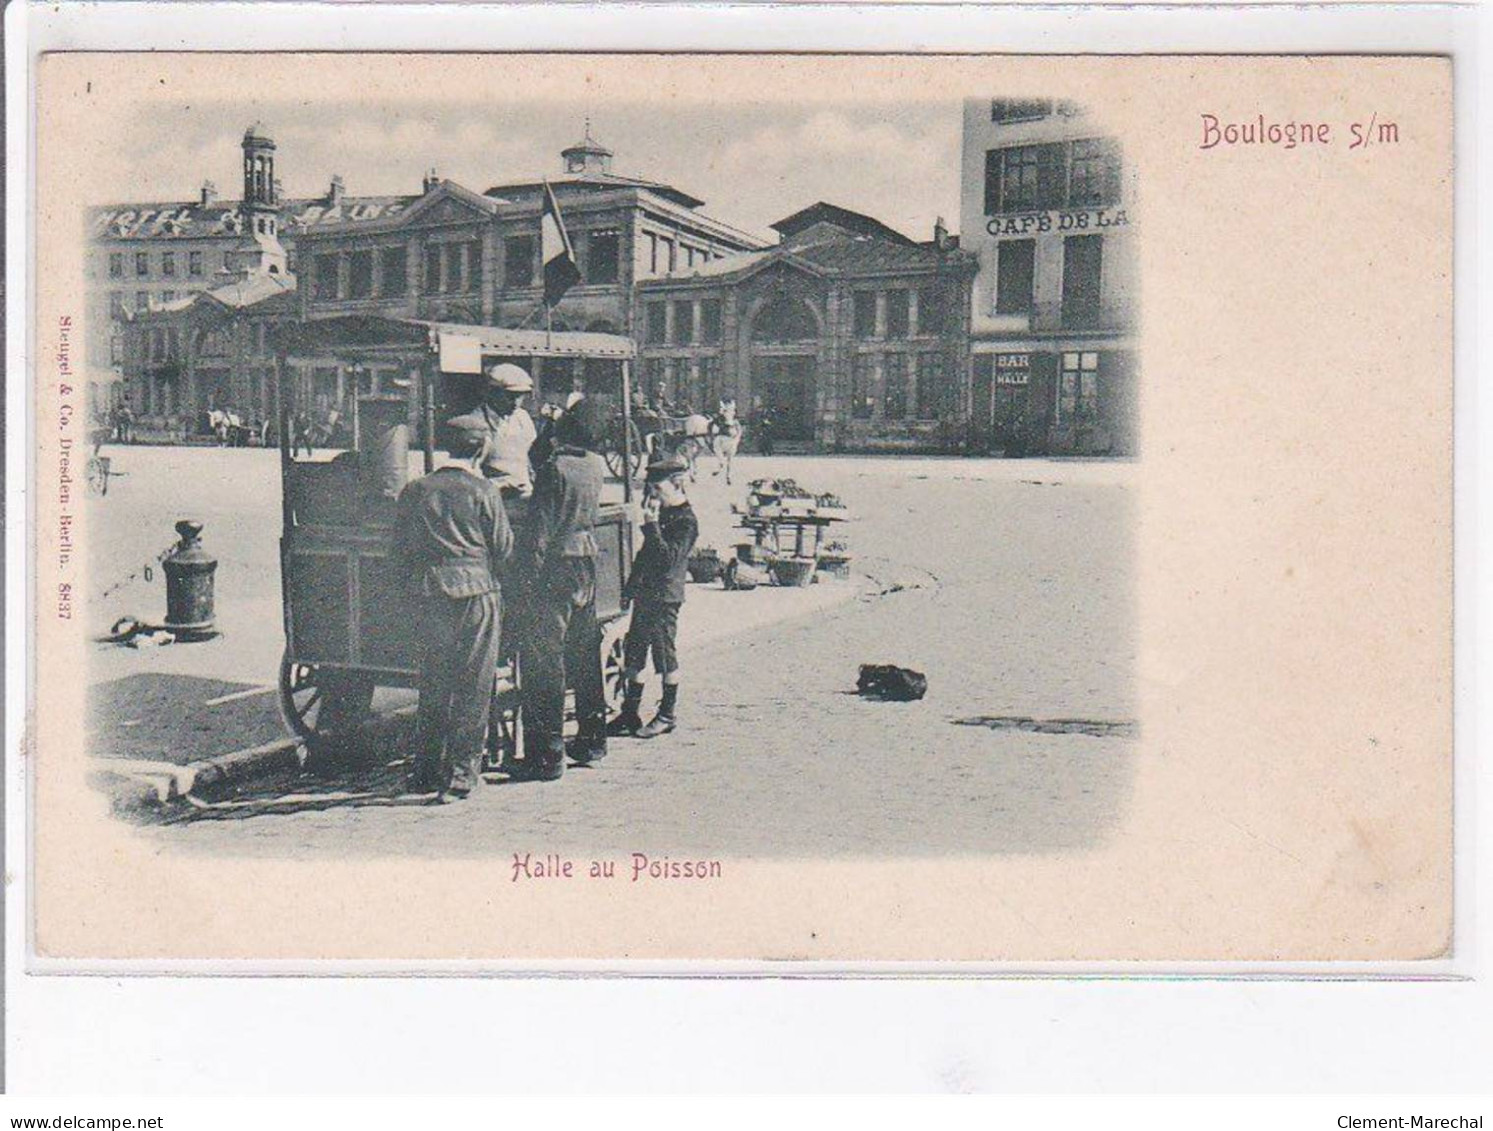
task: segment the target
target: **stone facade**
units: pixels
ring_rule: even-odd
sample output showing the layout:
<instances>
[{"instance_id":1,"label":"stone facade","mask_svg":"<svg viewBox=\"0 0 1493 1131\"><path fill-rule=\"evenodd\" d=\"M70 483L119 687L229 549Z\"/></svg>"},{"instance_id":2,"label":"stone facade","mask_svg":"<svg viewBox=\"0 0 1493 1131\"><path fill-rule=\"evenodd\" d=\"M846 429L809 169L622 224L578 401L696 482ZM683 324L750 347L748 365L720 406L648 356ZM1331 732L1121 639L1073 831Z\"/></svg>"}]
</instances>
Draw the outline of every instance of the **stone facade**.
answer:
<instances>
[{"instance_id":1,"label":"stone facade","mask_svg":"<svg viewBox=\"0 0 1493 1131\"><path fill-rule=\"evenodd\" d=\"M723 397L734 398L760 444L765 417L775 447L808 451L962 451L969 408L968 361L970 290L976 264L944 238L922 245L855 213L821 204L778 223L782 241L771 249L642 282L638 286L634 319L641 352L641 385L650 396L709 413Z\"/></svg>"}]
</instances>

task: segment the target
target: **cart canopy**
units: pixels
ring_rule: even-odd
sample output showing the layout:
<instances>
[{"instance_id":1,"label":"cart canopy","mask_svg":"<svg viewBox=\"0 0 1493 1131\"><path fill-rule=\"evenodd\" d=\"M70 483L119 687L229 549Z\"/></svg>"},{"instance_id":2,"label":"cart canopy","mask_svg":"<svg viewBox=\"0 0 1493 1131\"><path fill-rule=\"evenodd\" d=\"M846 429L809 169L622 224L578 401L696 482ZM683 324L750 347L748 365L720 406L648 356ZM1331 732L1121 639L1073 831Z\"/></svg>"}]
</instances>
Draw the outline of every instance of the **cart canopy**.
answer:
<instances>
[{"instance_id":1,"label":"cart canopy","mask_svg":"<svg viewBox=\"0 0 1493 1131\"><path fill-rule=\"evenodd\" d=\"M444 372L479 372L481 357L485 355L573 358L632 359L635 355L635 345L629 337L602 333L503 328L419 320L356 315L310 321L293 326L285 338L286 352L293 357L322 356L348 351L421 347L439 352Z\"/></svg>"}]
</instances>

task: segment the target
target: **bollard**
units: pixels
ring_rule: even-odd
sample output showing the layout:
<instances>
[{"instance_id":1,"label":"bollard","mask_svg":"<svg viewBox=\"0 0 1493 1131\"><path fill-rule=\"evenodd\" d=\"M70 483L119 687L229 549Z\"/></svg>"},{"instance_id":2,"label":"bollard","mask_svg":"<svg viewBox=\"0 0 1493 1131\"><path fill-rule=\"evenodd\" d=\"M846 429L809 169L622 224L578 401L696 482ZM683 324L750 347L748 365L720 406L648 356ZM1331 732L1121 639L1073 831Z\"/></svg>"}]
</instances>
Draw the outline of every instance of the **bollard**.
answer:
<instances>
[{"instance_id":1,"label":"bollard","mask_svg":"<svg viewBox=\"0 0 1493 1131\"><path fill-rule=\"evenodd\" d=\"M202 523L184 519L174 525L181 539L171 554L162 561L167 591L167 611L165 627L173 633L179 642L199 641L214 636L214 577L218 560L200 545Z\"/></svg>"}]
</instances>

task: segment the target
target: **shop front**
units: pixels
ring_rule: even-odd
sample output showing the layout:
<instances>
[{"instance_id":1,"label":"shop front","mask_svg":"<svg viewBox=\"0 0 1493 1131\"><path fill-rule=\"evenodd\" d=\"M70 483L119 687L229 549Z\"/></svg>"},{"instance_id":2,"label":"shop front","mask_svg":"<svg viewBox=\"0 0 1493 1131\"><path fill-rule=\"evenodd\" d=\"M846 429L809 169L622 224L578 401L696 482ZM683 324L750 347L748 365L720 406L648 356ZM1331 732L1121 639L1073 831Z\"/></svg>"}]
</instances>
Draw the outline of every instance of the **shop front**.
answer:
<instances>
[{"instance_id":1,"label":"shop front","mask_svg":"<svg viewBox=\"0 0 1493 1131\"><path fill-rule=\"evenodd\" d=\"M1070 348L982 349L977 342L972 360L971 448L975 452L1013 457L1028 455L1129 455L1135 452L1135 364L1133 351L1101 348Z\"/></svg>"}]
</instances>

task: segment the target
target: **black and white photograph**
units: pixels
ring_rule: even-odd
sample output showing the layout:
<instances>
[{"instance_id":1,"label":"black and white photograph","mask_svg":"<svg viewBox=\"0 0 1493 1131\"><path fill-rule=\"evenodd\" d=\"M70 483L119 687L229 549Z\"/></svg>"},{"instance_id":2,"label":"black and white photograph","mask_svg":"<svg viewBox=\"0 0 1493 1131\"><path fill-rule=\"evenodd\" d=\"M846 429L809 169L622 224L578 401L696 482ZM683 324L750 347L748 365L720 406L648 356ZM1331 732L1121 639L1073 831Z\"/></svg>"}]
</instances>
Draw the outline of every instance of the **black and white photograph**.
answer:
<instances>
[{"instance_id":1,"label":"black and white photograph","mask_svg":"<svg viewBox=\"0 0 1493 1131\"><path fill-rule=\"evenodd\" d=\"M87 211L89 447L83 462L91 517L87 747L95 783L165 851L290 856L496 856L527 872L560 853L617 855L625 871L707 876L730 857L1043 852L1101 842L1125 809L1135 728L1130 474L1138 377L1132 171L1102 119L1074 101L999 90L885 110L816 99L767 109L509 102L505 106L220 101L141 116L116 138L130 174Z\"/></svg>"}]
</instances>

